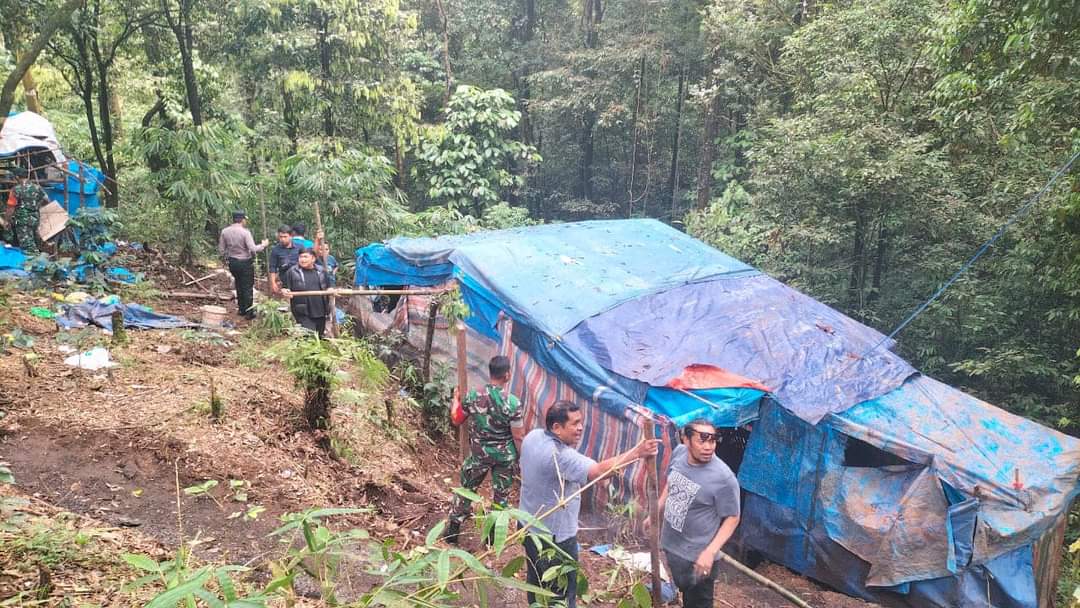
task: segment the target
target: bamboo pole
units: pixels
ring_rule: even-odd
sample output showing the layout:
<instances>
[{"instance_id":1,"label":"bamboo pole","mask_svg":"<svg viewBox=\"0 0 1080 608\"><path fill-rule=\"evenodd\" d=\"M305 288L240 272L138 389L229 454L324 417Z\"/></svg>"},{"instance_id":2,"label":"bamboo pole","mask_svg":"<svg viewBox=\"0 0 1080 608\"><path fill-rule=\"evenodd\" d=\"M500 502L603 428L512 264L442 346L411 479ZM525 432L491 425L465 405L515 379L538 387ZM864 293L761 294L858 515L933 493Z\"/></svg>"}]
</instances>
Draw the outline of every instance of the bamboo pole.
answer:
<instances>
[{"instance_id":1,"label":"bamboo pole","mask_svg":"<svg viewBox=\"0 0 1080 608\"><path fill-rule=\"evenodd\" d=\"M266 261L266 270L269 276L271 248L269 244L267 217L266 216L266 209L264 197L259 197L263 240L267 241L267 246L264 248ZM270 294L269 282L267 288L267 293Z\"/></svg>"},{"instance_id":2,"label":"bamboo pole","mask_svg":"<svg viewBox=\"0 0 1080 608\"><path fill-rule=\"evenodd\" d=\"M467 341L465 325L459 320L455 326L456 331L457 355L458 396L464 403L468 390L467 361ZM459 451L462 462L469 455L468 428L469 424L467 420L466 422L457 427L458 431Z\"/></svg>"},{"instance_id":3,"label":"bamboo pole","mask_svg":"<svg viewBox=\"0 0 1080 608\"><path fill-rule=\"evenodd\" d=\"M646 496L648 503L648 515L650 524L648 534L648 539L651 562L651 574L652 584L651 595L653 608L658 608L663 605L661 592L662 586L659 546L659 527L658 482L655 456L647 456L644 462L646 469ZM643 435L646 440L655 438L654 420L646 419L643 426Z\"/></svg>"},{"instance_id":4,"label":"bamboo pole","mask_svg":"<svg viewBox=\"0 0 1080 608\"><path fill-rule=\"evenodd\" d=\"M438 299L432 299L429 305L429 315L427 324L423 364L423 376L425 384L430 381L431 358L432 354L433 341L437 317L438 303Z\"/></svg>"},{"instance_id":5,"label":"bamboo pole","mask_svg":"<svg viewBox=\"0 0 1080 608\"><path fill-rule=\"evenodd\" d=\"M336 336L336 294L329 290L329 313L325 327L326 335L331 338ZM316 243L316 255L320 255L322 239L318 238L318 234L322 234L325 239L319 202L316 198L314 208L317 234ZM323 271L329 276L330 269L327 255L321 255L323 262Z\"/></svg>"},{"instance_id":6,"label":"bamboo pole","mask_svg":"<svg viewBox=\"0 0 1080 608\"><path fill-rule=\"evenodd\" d=\"M307 296L311 295L358 296L385 295L400 295L404 296L413 295L435 295L443 293L449 290L444 288L406 289L354 289L335 288L326 290L314 291L292 292Z\"/></svg>"},{"instance_id":7,"label":"bamboo pole","mask_svg":"<svg viewBox=\"0 0 1080 608\"><path fill-rule=\"evenodd\" d=\"M746 576L771 589L793 603L800 608L813 608L809 604L792 592L783 587L777 583L758 573L721 551L716 554L724 561Z\"/></svg>"}]
</instances>

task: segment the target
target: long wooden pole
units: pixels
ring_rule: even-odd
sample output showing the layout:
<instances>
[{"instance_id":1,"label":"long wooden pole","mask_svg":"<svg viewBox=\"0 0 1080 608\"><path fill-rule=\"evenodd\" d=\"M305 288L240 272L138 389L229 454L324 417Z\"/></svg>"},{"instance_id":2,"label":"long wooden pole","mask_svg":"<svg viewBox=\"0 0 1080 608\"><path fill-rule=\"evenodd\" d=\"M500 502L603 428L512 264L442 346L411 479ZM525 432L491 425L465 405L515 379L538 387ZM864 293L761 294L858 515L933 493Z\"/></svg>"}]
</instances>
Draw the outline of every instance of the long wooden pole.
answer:
<instances>
[{"instance_id":1,"label":"long wooden pole","mask_svg":"<svg viewBox=\"0 0 1080 608\"><path fill-rule=\"evenodd\" d=\"M464 403L468 390L467 359L467 341L465 325L459 320L455 326L457 349L458 396ZM459 450L462 461L469 455L468 428L469 422L467 421L457 427L458 431Z\"/></svg>"},{"instance_id":2,"label":"long wooden pole","mask_svg":"<svg viewBox=\"0 0 1080 608\"><path fill-rule=\"evenodd\" d=\"M259 197L263 240L267 241L268 245L264 248L266 261L266 270L269 276L271 248L269 245L268 228L266 213L266 209L264 197ZM267 284L267 293L270 293L269 281Z\"/></svg>"},{"instance_id":3,"label":"long wooden pole","mask_svg":"<svg viewBox=\"0 0 1080 608\"><path fill-rule=\"evenodd\" d=\"M646 468L646 495L648 503L649 530L648 539L651 562L651 573L652 585L651 594L653 607L658 608L663 605L661 590L662 586L661 569L661 564L659 552L659 530L658 479L655 456L647 456L643 464ZM644 440L655 439L654 420L648 419L644 421L643 430Z\"/></svg>"},{"instance_id":4,"label":"long wooden pole","mask_svg":"<svg viewBox=\"0 0 1080 608\"><path fill-rule=\"evenodd\" d=\"M329 297L329 315L326 324L326 334L330 337L335 337L336 333L336 294L330 292ZM319 202L316 198L314 208L317 233L323 234L323 238L326 238L323 229ZM328 256L324 254L322 256L324 272L329 276L330 270L328 262ZM320 255L322 240L317 235L316 242L317 249L316 254Z\"/></svg>"},{"instance_id":5,"label":"long wooden pole","mask_svg":"<svg viewBox=\"0 0 1080 608\"><path fill-rule=\"evenodd\" d=\"M301 293L306 296L311 295L342 296L363 295L367 296L374 295L400 295L404 296L413 295L435 295L443 293L448 290L444 288L416 289L339 289L338 288L325 290L315 291L293 292L296 293Z\"/></svg>"},{"instance_id":6,"label":"long wooden pole","mask_svg":"<svg viewBox=\"0 0 1080 608\"><path fill-rule=\"evenodd\" d=\"M717 555L724 561L740 572L776 592L800 608L812 608L812 606L795 594L773 581L754 571L735 559L720 551Z\"/></svg>"},{"instance_id":7,"label":"long wooden pole","mask_svg":"<svg viewBox=\"0 0 1080 608\"><path fill-rule=\"evenodd\" d=\"M429 315L427 323L423 365L423 376L425 384L430 381L430 377L432 350L439 303L438 298L432 298L429 304Z\"/></svg>"}]
</instances>

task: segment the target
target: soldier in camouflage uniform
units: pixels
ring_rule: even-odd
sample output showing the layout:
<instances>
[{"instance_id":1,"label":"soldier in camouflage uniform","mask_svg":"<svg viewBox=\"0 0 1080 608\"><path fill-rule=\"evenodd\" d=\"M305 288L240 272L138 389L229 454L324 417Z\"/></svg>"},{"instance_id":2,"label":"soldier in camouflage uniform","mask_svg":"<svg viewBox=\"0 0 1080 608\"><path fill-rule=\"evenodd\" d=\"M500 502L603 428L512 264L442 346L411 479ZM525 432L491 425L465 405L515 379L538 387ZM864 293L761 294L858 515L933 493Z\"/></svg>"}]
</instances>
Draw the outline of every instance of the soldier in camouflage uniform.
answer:
<instances>
[{"instance_id":1,"label":"soldier in camouflage uniform","mask_svg":"<svg viewBox=\"0 0 1080 608\"><path fill-rule=\"evenodd\" d=\"M461 404L466 416L473 418L469 435L471 452L462 465L460 479L461 486L475 492L490 470L494 503L506 507L512 486L514 469L518 456L518 449L523 433L523 415L518 399L507 391L510 375L510 363L508 357L496 356L489 363L490 383L485 386L483 395L471 390ZM457 543L461 525L470 515L472 507L471 501L456 495L444 538L449 542Z\"/></svg>"},{"instance_id":2,"label":"soldier in camouflage uniform","mask_svg":"<svg viewBox=\"0 0 1080 608\"><path fill-rule=\"evenodd\" d=\"M38 243L38 226L40 222L40 203L47 198L44 190L38 185L29 181L27 177L27 171L20 167L16 167L11 170L20 179L18 184L13 189L13 196L15 204L14 211L8 223L10 227L8 242L21 248L27 256L33 256L39 254Z\"/></svg>"}]
</instances>

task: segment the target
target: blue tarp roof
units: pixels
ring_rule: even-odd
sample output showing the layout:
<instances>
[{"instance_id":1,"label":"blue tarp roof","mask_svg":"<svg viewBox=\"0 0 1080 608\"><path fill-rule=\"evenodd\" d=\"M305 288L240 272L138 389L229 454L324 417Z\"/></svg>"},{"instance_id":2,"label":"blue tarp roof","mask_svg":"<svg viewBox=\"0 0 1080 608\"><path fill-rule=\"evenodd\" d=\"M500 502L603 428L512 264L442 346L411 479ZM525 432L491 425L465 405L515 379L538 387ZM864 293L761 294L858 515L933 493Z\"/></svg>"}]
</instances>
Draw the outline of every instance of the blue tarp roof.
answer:
<instances>
[{"instance_id":1,"label":"blue tarp roof","mask_svg":"<svg viewBox=\"0 0 1080 608\"><path fill-rule=\"evenodd\" d=\"M664 386L691 364L709 364L764 384L784 407L813 424L829 413L840 411L893 390L916 371L907 362L887 349L888 344L873 348L884 340L884 335L765 275L741 276L681 286L628 301L582 322L564 338L568 349L591 356L602 366L618 374L656 386Z\"/></svg>"},{"instance_id":2,"label":"blue tarp roof","mask_svg":"<svg viewBox=\"0 0 1080 608\"><path fill-rule=\"evenodd\" d=\"M413 266L413 273L433 282L432 270L445 281L450 266L473 279L498 299L510 314L552 337L562 336L580 322L627 300L681 285L726 276L757 274L755 269L655 220L624 220L556 224L436 238L394 238L384 246L397 260L365 248L358 251L358 256L377 260L386 266L366 271L370 285L375 271L388 267L401 271L404 265Z\"/></svg>"}]
</instances>

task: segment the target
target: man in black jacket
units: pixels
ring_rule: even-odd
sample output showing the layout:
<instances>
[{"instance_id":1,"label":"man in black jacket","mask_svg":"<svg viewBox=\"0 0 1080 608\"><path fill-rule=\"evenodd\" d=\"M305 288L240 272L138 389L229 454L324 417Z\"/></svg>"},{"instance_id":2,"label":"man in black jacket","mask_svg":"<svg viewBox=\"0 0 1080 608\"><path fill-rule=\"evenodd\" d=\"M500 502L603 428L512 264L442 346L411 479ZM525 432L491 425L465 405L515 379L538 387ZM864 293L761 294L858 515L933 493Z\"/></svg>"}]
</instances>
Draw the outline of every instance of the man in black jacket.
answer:
<instances>
[{"instance_id":1,"label":"man in black jacket","mask_svg":"<svg viewBox=\"0 0 1080 608\"><path fill-rule=\"evenodd\" d=\"M334 313L329 308L328 296L322 295L303 296L303 292L326 290L329 286L327 275L320 269L315 266L315 252L308 247L300 251L297 264L289 268L285 274L285 288L282 293L290 302L290 308L296 322L303 327L315 332L320 338L324 337L327 316Z\"/></svg>"}]
</instances>

